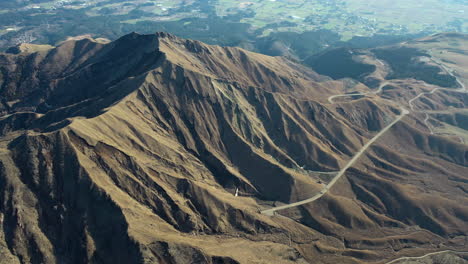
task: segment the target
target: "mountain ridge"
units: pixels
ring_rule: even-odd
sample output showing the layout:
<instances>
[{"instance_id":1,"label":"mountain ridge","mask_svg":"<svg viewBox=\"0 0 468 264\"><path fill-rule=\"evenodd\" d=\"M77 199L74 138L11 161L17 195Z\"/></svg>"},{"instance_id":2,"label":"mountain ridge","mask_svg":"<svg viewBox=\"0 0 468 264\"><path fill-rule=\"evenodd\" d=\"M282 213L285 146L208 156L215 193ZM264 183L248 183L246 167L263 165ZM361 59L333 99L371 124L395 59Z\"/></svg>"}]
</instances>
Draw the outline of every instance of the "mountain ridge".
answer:
<instances>
[{"instance_id":1,"label":"mountain ridge","mask_svg":"<svg viewBox=\"0 0 468 264\"><path fill-rule=\"evenodd\" d=\"M127 263L299 263L311 262L376 263L399 254L385 251L390 247L403 249L423 245L428 252L432 243L455 249L462 247L468 213L461 190L437 176L441 173L463 181L466 169L467 147L440 136L427 134L420 129L419 118L412 117L399 124L367 153L364 160L349 170L347 177L317 202L284 212L284 216L267 217L258 213L263 207L300 200L320 191L323 174L337 171L369 140L398 115L398 105L378 98L366 98L328 105L328 97L342 92L349 83L345 80L333 80L286 59L256 54L235 48L222 48L180 38L164 33L141 35L134 33L108 44L98 43L88 39L64 43L53 50L31 54L1 55L2 78L3 114L0 118L1 138L1 180L5 187L0 192L5 199L0 205L3 221L0 240L5 255L20 262ZM451 191L450 198L436 198L444 209L438 212L430 202L444 189ZM429 194L417 192L429 184ZM36 71L25 71L24 61ZM233 196L236 188L240 189L241 197ZM409 205L410 209L401 208L401 204Z\"/></svg>"}]
</instances>

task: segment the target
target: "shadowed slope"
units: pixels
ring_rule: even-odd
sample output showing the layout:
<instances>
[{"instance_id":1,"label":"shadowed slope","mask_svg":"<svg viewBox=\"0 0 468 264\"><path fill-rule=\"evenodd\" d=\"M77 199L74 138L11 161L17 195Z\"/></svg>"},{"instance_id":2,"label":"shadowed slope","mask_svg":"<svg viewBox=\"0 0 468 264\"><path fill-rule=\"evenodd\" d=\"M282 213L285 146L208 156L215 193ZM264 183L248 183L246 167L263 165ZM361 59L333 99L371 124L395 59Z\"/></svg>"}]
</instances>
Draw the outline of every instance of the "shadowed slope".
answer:
<instances>
[{"instance_id":1,"label":"shadowed slope","mask_svg":"<svg viewBox=\"0 0 468 264\"><path fill-rule=\"evenodd\" d=\"M290 203L310 197L322 189L319 174L337 171L364 145L399 115L398 105L374 98L366 98L338 104L328 104L327 97L344 91L349 83L329 79L288 60L248 52L241 49L216 47L166 34L140 35L133 33L106 45L88 39L66 42L54 49L34 53L0 54L2 104L0 122L1 203L0 257L34 263L295 263L374 262L400 255L388 248L420 246L429 252L433 246L457 248L461 243L456 237L465 237L466 209L461 191L451 183L428 188L437 195L415 193L425 175L443 174L463 182L465 177L467 147L421 131L415 118L408 118L389 132L385 141L378 142L352 172L338 182L336 188L315 203L285 213L292 218L263 216L258 211L273 203ZM437 198L438 203L427 202L444 191L452 191L451 200ZM395 144L407 147L405 154L395 151ZM436 204L445 207L439 212L434 210ZM406 186L397 181L407 177ZM233 196L237 188L241 196ZM415 232L417 226L425 231Z\"/></svg>"}]
</instances>

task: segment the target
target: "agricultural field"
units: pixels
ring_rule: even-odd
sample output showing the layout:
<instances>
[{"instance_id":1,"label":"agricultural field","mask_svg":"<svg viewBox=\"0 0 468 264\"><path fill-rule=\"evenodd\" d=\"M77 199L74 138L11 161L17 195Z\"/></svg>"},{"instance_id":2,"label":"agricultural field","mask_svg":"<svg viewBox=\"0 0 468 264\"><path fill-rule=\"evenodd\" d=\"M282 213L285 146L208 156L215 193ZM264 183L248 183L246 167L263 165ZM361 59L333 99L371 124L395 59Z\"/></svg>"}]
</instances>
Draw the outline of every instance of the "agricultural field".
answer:
<instances>
[{"instance_id":1,"label":"agricultural field","mask_svg":"<svg viewBox=\"0 0 468 264\"><path fill-rule=\"evenodd\" d=\"M450 1L430 0L424 1L390 0L373 1L361 0L329 0L325 1L315 0L250 0L245 2L233 0L219 0L216 5L216 11L218 16L226 16L241 12L252 15L241 20L257 28L268 27L262 34L268 34L273 30L267 25L284 23L286 26L275 30L284 30L303 31L321 29L327 29L339 33L343 39L349 39L356 35L369 36L379 33L415 33L423 31L457 31L468 32L468 1Z\"/></svg>"},{"instance_id":2,"label":"agricultural field","mask_svg":"<svg viewBox=\"0 0 468 264\"><path fill-rule=\"evenodd\" d=\"M304 48L315 52L333 45L334 42L355 40L357 38L369 38L385 36L402 36L451 31L468 32L468 3L464 0L388 0L374 1L352 0L210 0L73 0L14 0L0 2L0 51L22 42L55 45L68 37L89 34L96 37L113 39L130 32L151 33L157 31L166 31L187 38L197 39L213 44L240 46L262 52L258 45L265 45L266 41L281 39L320 39L313 48ZM292 36L283 34L300 34Z\"/></svg>"}]
</instances>

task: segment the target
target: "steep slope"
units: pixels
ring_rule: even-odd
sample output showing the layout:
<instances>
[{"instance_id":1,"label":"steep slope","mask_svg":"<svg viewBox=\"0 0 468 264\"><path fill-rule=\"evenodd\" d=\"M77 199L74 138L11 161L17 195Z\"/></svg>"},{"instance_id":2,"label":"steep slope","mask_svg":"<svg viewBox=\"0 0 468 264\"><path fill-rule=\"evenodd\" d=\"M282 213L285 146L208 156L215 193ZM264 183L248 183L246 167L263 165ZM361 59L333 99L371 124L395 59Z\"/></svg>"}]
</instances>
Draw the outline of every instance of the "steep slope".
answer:
<instances>
[{"instance_id":1,"label":"steep slope","mask_svg":"<svg viewBox=\"0 0 468 264\"><path fill-rule=\"evenodd\" d=\"M406 117L383 137L332 191L316 202L282 212L289 217L261 215L260 211L269 206L305 199L321 191L322 185L374 136L400 114L399 103L377 98L367 98L330 104L327 98L353 88L368 89L365 85L327 78L284 58L264 56L239 49L212 46L162 33L144 36L134 33L108 44L86 39L66 42L55 48L38 52L0 55L1 88L0 147L0 187L1 201L0 262L41 263L337 263L376 262L408 253L403 249L418 247L409 253L427 252L442 248L461 249L466 241L468 210L466 204L467 146L421 131L418 116Z\"/></svg>"}]
</instances>

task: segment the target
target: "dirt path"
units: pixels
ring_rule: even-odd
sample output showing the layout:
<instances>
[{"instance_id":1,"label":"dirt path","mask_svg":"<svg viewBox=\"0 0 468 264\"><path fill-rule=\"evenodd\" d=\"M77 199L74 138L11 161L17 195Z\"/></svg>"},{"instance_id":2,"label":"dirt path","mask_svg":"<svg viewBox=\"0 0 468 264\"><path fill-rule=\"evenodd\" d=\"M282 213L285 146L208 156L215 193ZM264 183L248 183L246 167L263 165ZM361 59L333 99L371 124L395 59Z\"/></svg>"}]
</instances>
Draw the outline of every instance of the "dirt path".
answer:
<instances>
[{"instance_id":1,"label":"dirt path","mask_svg":"<svg viewBox=\"0 0 468 264\"><path fill-rule=\"evenodd\" d=\"M392 127L397 123L403 118L410 113L407 109L402 108L401 113L395 120L383 129L375 136L361 148L347 164L339 172L326 186L326 187L317 194L310 198L297 202L281 206L276 207L262 211L260 212L266 215L273 216L276 211L298 206L308 203L312 202L320 198L328 192L345 173L350 167L354 165L370 146L388 131Z\"/></svg>"},{"instance_id":2,"label":"dirt path","mask_svg":"<svg viewBox=\"0 0 468 264\"><path fill-rule=\"evenodd\" d=\"M333 100L336 98L341 97L357 96L361 95L362 96L371 95L369 94L374 94L374 95L379 93L382 92L383 88L391 83L387 81L386 81L382 83L376 91L374 91L363 93L357 93L345 94L335 95L328 98L328 102L332 104L334 104Z\"/></svg>"}]
</instances>

